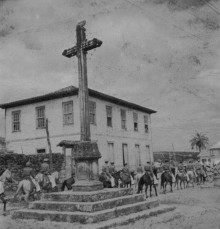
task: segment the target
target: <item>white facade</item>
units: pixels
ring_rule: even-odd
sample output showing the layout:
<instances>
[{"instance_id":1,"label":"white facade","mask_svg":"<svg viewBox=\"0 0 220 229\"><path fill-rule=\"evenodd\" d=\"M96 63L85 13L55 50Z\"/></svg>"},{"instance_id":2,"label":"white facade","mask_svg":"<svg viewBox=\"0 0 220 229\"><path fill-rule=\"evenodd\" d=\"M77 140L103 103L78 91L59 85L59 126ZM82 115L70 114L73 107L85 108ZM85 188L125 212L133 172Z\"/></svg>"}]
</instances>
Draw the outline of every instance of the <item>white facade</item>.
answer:
<instances>
[{"instance_id":1,"label":"white facade","mask_svg":"<svg viewBox=\"0 0 220 229\"><path fill-rule=\"evenodd\" d=\"M101 153L102 157L99 161L99 166L103 165L105 160L114 161L117 169L123 167L123 162L128 162L130 168L134 169L139 162L143 165L148 161L152 160L151 137L151 116L149 111L148 113L138 110L132 109L132 107L121 106L115 103L105 100L90 96L90 101L94 101L96 104L95 117L95 124L90 124L91 130L91 140L97 140L99 149ZM49 131L52 150L53 153L62 152L62 148L56 145L63 140L80 140L80 128L79 105L78 94L70 96L43 101L6 108L5 117L5 137L8 151L13 151L14 153L35 154L45 149L46 153L49 153L45 128L37 128L36 107L45 106L45 116L49 121ZM63 123L63 102L67 102L72 100L73 104L73 124L65 125ZM107 121L106 106L112 107L112 127L107 127ZM13 115L17 110L20 115L19 119L19 131L13 131L14 117ZM121 122L121 109L126 110L126 130L122 129ZM138 114L138 130L134 131L134 112ZM148 134L145 130L144 116L148 116Z\"/></svg>"}]
</instances>

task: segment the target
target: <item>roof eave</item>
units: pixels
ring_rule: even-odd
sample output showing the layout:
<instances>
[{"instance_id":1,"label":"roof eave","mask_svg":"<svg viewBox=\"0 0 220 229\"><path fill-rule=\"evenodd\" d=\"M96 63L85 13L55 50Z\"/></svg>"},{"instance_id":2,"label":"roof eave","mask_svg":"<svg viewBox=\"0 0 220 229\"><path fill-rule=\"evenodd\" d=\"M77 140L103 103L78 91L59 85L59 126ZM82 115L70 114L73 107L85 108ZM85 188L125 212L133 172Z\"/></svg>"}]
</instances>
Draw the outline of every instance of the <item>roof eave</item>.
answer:
<instances>
[{"instance_id":1,"label":"roof eave","mask_svg":"<svg viewBox=\"0 0 220 229\"><path fill-rule=\"evenodd\" d=\"M5 109L19 106L26 105L33 103L41 102L49 100L61 98L78 94L78 88L75 88L75 87L71 90L66 91L62 91L55 93L51 93L44 95L30 98L8 103L2 104L0 104L0 108ZM93 97L101 99L107 101L123 106L133 109L139 110L143 112L150 113L148 114L156 113L157 111L126 101L100 92L90 89L89 90L89 95Z\"/></svg>"}]
</instances>

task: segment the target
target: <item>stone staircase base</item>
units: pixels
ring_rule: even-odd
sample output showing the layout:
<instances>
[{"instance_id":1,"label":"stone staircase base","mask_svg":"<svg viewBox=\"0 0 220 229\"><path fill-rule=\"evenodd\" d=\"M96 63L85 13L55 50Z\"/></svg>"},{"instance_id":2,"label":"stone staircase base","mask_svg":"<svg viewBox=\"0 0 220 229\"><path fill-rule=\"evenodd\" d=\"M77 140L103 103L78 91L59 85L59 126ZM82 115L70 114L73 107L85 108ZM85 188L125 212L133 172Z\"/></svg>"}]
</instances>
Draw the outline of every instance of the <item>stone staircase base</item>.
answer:
<instances>
[{"instance_id":1,"label":"stone staircase base","mask_svg":"<svg viewBox=\"0 0 220 229\"><path fill-rule=\"evenodd\" d=\"M22 209L14 212L12 218L17 219L32 219L41 221L46 220L60 222L70 222L68 223L78 222L83 224L92 223L96 223L113 219L125 217L128 217L138 212L143 214L144 217L148 217L153 215L162 213L174 209L173 207L160 207L158 198L150 198L145 201L144 194L133 194L132 189L104 189L106 190L92 192L78 193L72 191L66 192L45 194L43 200L34 202L30 204L28 209ZM149 211L150 208L153 211Z\"/></svg>"}]
</instances>

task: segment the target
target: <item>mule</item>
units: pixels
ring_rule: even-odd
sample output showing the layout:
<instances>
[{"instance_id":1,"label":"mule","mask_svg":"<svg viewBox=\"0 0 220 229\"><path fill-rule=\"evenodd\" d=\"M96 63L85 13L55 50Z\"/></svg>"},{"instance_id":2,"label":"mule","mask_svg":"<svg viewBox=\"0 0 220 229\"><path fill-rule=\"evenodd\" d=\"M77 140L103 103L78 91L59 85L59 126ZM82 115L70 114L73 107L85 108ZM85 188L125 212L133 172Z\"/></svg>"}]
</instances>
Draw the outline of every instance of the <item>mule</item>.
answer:
<instances>
[{"instance_id":1,"label":"mule","mask_svg":"<svg viewBox=\"0 0 220 229\"><path fill-rule=\"evenodd\" d=\"M6 181L10 182L12 183L13 181L11 171L8 169L7 169L3 172L2 173L0 177L0 198L3 203L3 210L5 213L6 209L7 199L4 192L4 185Z\"/></svg>"},{"instance_id":2,"label":"mule","mask_svg":"<svg viewBox=\"0 0 220 229\"><path fill-rule=\"evenodd\" d=\"M144 184L145 186L145 194L147 199L148 197L147 193L148 187L149 185L150 187L150 197L152 197L152 185L154 188L156 197L158 195L157 192L156 184L154 183L154 179L147 173L144 174L144 175L140 177L140 179L138 183L138 189L137 193L140 194L138 193L142 192Z\"/></svg>"},{"instance_id":3,"label":"mule","mask_svg":"<svg viewBox=\"0 0 220 229\"><path fill-rule=\"evenodd\" d=\"M161 189L163 189L163 192L165 195L166 191L166 187L169 182L170 188L170 192L173 192L172 186L173 182L172 180L172 176L169 171L164 171L161 175Z\"/></svg>"}]
</instances>

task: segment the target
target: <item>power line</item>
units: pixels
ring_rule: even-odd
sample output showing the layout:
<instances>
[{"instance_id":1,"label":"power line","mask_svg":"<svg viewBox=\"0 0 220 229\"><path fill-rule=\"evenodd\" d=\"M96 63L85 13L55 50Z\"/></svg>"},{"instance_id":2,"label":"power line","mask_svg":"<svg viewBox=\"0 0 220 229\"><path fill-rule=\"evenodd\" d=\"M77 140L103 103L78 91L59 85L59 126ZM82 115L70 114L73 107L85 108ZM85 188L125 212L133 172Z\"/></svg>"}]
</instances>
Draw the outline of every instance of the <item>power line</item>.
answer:
<instances>
[{"instance_id":1,"label":"power line","mask_svg":"<svg viewBox=\"0 0 220 229\"><path fill-rule=\"evenodd\" d=\"M136 6L138 8L145 14L146 11L152 15L156 16L159 19L164 23L170 25L175 28L182 31L187 33L189 35L195 37L200 40L204 42L206 40L201 39L201 37L200 37L195 34L188 32L183 28L182 27L177 25L174 23L169 22L167 19L161 16L159 16L153 13L145 8L145 11L143 11L143 8L138 5L134 3L129 0L123 0L131 4L132 5Z\"/></svg>"},{"instance_id":2,"label":"power line","mask_svg":"<svg viewBox=\"0 0 220 229\"><path fill-rule=\"evenodd\" d=\"M201 1L215 12L220 15L220 12L218 8L213 5L209 2L208 2L205 0L201 0Z\"/></svg>"}]
</instances>

